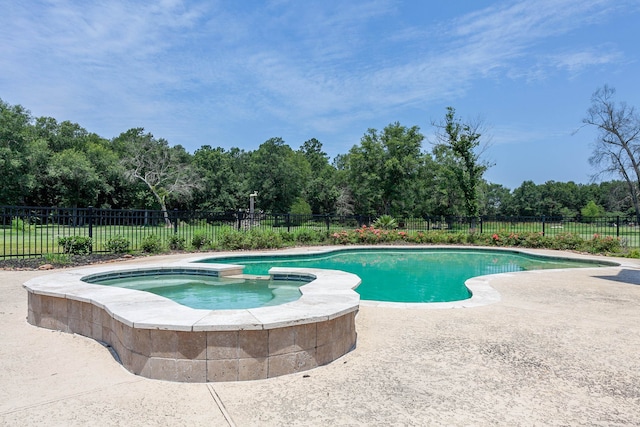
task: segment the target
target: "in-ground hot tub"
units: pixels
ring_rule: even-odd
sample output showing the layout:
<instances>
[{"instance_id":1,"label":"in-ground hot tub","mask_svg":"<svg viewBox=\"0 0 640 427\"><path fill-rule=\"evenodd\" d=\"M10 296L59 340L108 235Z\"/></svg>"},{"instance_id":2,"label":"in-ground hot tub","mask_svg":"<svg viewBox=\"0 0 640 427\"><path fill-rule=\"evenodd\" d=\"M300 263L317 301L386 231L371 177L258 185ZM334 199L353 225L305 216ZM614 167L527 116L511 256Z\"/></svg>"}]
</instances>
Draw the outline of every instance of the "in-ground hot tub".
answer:
<instances>
[{"instance_id":1,"label":"in-ground hot tub","mask_svg":"<svg viewBox=\"0 0 640 427\"><path fill-rule=\"evenodd\" d=\"M193 309L149 292L87 283L93 278L109 275L131 275L169 273L209 274L224 277L241 277L243 266L214 264L195 267L193 263L181 262L169 266L148 264L143 268L116 266L72 270L46 275L28 281L24 286L28 293L28 322L33 325L87 336L111 346L125 368L135 374L149 378L185 382L229 381L262 379L304 371L329 363L353 349L356 343L355 317L359 306L359 296L354 290L361 281L356 275L340 271L299 268L273 268L268 272L273 279L306 280L311 282L300 287L301 296L297 300L280 305L245 309L215 310Z\"/></svg>"}]
</instances>

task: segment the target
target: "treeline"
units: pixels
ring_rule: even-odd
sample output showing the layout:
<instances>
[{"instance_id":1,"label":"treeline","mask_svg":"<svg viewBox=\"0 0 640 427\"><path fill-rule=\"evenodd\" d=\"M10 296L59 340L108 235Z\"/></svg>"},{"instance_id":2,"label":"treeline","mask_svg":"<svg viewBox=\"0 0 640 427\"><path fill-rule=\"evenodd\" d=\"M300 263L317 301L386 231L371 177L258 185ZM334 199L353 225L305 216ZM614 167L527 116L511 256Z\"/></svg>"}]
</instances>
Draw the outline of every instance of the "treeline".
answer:
<instances>
[{"instance_id":1,"label":"treeline","mask_svg":"<svg viewBox=\"0 0 640 427\"><path fill-rule=\"evenodd\" d=\"M406 127L394 122L379 132L370 128L347 153L330 160L319 141L311 138L295 150L280 138L270 138L252 152L237 148L225 149L205 144L192 154L179 145L172 146L164 139L155 137L141 128L131 129L109 140L86 130L78 124L49 117L32 117L31 113L20 105L10 105L0 100L0 205L170 209L228 211L248 208L250 194L257 190L256 207L267 212L322 213L409 216L464 215L470 212L469 201L475 196L479 215L522 215L574 216L588 206L603 212L625 215L633 211L631 200L623 183L582 184L553 182L538 185L528 181L512 191L502 185L486 182L481 175L487 167L477 153L479 133L469 132L466 140L463 132L470 128L457 122L450 108L442 128L450 133L444 140L425 149L424 138L418 127ZM453 131L461 144L451 144Z\"/></svg>"}]
</instances>

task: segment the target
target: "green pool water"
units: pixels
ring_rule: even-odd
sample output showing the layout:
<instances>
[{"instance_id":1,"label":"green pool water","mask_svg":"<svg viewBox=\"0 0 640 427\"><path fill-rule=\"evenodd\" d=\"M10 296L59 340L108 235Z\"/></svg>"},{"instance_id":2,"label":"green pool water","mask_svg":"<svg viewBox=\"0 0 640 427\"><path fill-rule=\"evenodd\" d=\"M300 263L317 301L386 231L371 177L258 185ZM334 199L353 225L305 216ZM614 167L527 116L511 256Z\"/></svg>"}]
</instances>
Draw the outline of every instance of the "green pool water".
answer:
<instances>
[{"instance_id":1,"label":"green pool water","mask_svg":"<svg viewBox=\"0 0 640 427\"><path fill-rule=\"evenodd\" d=\"M283 304L299 299L301 294L298 288L308 282L301 281L281 280L246 279L227 278L186 272L171 274L161 274L152 271L135 275L129 275L125 277L107 276L92 280L85 280L91 283L147 291L171 299L178 303L192 308L216 310L225 309L245 309Z\"/></svg>"},{"instance_id":2,"label":"green pool water","mask_svg":"<svg viewBox=\"0 0 640 427\"><path fill-rule=\"evenodd\" d=\"M333 269L354 273L362 279L362 283L356 290L363 300L398 302L443 302L463 300L468 298L472 295L463 283L469 278L489 274L541 269L592 267L605 264L562 259L532 256L515 252L482 250L450 249L367 249L363 250L342 250L323 254L270 256L244 256L207 259L199 262L238 264L245 266L244 274L268 274L270 267L303 267Z\"/></svg>"}]
</instances>

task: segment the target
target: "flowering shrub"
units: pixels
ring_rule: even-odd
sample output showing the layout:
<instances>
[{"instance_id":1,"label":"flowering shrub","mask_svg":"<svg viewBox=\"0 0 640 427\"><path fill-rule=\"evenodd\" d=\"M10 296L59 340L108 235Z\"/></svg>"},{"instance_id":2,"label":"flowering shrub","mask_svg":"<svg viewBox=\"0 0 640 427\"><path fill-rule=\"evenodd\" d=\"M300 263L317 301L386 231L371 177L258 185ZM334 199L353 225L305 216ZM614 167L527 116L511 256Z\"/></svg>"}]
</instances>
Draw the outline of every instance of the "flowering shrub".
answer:
<instances>
[{"instance_id":1,"label":"flowering shrub","mask_svg":"<svg viewBox=\"0 0 640 427\"><path fill-rule=\"evenodd\" d=\"M363 226L354 230L335 232L330 235L330 242L337 244L371 244L384 243L398 241L411 241L409 233L402 231L390 230L382 229L371 226L363 225Z\"/></svg>"},{"instance_id":2,"label":"flowering shrub","mask_svg":"<svg viewBox=\"0 0 640 427\"><path fill-rule=\"evenodd\" d=\"M570 233L561 233L553 237L552 243L550 247L554 249L565 250L576 250L584 246L584 239L578 235Z\"/></svg>"},{"instance_id":3,"label":"flowering shrub","mask_svg":"<svg viewBox=\"0 0 640 427\"><path fill-rule=\"evenodd\" d=\"M623 246L621 239L608 236L604 237L595 234L591 240L586 240L579 235L570 233L561 233L554 236L545 235L541 232L514 232L501 230L495 233L487 234L460 232L448 232L439 230L411 232L412 231L387 230L365 225L354 230L346 230L332 233L329 237L330 243L343 245L354 244L376 244L381 243L404 242L419 244L468 244L492 246L533 248L546 248L564 250L577 250L595 253L619 253Z\"/></svg>"},{"instance_id":4,"label":"flowering shrub","mask_svg":"<svg viewBox=\"0 0 640 427\"><path fill-rule=\"evenodd\" d=\"M356 237L354 236L348 232L343 230L344 231L336 232L330 235L330 241L335 244L340 244L345 245L353 243L356 241L352 241L352 237Z\"/></svg>"},{"instance_id":5,"label":"flowering shrub","mask_svg":"<svg viewBox=\"0 0 640 427\"><path fill-rule=\"evenodd\" d=\"M613 253L620 252L622 248L621 241L617 238L612 237L608 236L603 237L597 234L594 234L592 239L588 243L587 247L587 251L593 253Z\"/></svg>"},{"instance_id":6,"label":"flowering shrub","mask_svg":"<svg viewBox=\"0 0 640 427\"><path fill-rule=\"evenodd\" d=\"M524 233L519 236L521 240L519 245L530 248L539 248L552 247L552 238L546 236L541 232L532 232L530 233Z\"/></svg>"}]
</instances>

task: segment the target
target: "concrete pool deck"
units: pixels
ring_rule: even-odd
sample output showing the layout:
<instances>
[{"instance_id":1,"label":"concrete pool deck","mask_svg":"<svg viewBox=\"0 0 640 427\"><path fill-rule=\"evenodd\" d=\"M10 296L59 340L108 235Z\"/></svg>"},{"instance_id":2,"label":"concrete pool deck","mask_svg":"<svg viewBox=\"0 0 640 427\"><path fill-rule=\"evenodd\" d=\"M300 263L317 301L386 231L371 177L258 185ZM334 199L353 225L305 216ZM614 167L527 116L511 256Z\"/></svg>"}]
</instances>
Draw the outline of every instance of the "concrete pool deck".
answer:
<instances>
[{"instance_id":1,"label":"concrete pool deck","mask_svg":"<svg viewBox=\"0 0 640 427\"><path fill-rule=\"evenodd\" d=\"M35 327L27 324L27 293L21 285L29 279L51 272L23 271L0 271L0 425L236 425L240 426L297 425L640 425L640 260L605 258L622 266L503 274L491 277L488 282L501 295L498 302L481 307L437 310L403 309L362 305L356 320L358 339L356 349L330 364L306 372L258 381L198 384L178 383L146 379L130 373L117 363L105 347L85 337ZM130 265L193 258L194 254L163 256L122 262ZM555 256L576 256L555 251L526 251Z\"/></svg>"}]
</instances>

